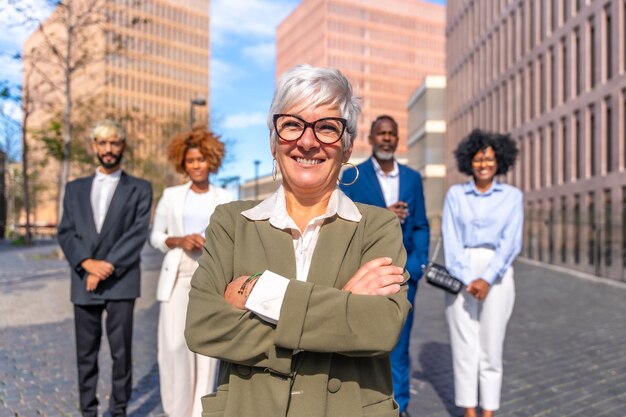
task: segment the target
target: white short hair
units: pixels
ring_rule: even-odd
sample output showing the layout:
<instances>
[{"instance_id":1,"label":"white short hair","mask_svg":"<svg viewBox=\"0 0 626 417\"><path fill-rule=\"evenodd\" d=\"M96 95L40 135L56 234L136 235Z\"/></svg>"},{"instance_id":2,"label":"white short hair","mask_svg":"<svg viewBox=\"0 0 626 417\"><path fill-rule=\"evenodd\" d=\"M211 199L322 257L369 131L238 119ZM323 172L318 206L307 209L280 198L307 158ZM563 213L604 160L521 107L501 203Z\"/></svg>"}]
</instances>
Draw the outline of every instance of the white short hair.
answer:
<instances>
[{"instance_id":1,"label":"white short hair","mask_svg":"<svg viewBox=\"0 0 626 417\"><path fill-rule=\"evenodd\" d=\"M349 81L339 70L332 68L314 67L307 64L302 64L294 67L282 75L278 81L270 108L267 123L270 133L271 146L273 151L278 138L273 125L273 115L283 113L287 108L302 104L305 108L309 107L314 108L326 105L335 106L340 110L342 117L347 120L346 130L342 138L343 147L345 151L351 146L357 135L357 122L361 110L360 103L361 99L353 93L352 87Z\"/></svg>"},{"instance_id":2,"label":"white short hair","mask_svg":"<svg viewBox=\"0 0 626 417\"><path fill-rule=\"evenodd\" d=\"M110 119L106 119L96 123L92 130L92 139L95 140L98 138L105 138L113 136L117 136L121 141L126 141L127 137L126 131L122 125L118 122L114 120Z\"/></svg>"}]
</instances>

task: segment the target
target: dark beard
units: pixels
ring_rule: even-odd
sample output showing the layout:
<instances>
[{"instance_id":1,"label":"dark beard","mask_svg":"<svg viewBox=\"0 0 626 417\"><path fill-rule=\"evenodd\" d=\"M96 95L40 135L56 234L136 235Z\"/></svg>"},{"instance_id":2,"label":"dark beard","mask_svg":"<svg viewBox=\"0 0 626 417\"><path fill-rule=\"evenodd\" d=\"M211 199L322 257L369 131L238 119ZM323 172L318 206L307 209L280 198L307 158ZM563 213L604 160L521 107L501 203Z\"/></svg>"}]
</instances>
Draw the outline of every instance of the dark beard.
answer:
<instances>
[{"instance_id":1,"label":"dark beard","mask_svg":"<svg viewBox=\"0 0 626 417\"><path fill-rule=\"evenodd\" d=\"M100 163L104 168L109 169L113 168L119 165L121 161L123 154L116 155L112 154L106 154L112 156L115 158L112 162L106 162L102 159L104 155L97 154L97 157Z\"/></svg>"}]
</instances>

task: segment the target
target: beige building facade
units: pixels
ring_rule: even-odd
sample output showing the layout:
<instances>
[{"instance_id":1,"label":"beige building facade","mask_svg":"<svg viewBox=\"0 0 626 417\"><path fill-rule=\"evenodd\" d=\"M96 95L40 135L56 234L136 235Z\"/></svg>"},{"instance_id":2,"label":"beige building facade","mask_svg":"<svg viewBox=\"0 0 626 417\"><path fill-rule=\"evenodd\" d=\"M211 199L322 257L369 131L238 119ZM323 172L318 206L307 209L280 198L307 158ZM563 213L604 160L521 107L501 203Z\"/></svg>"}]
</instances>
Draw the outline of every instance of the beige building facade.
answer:
<instances>
[{"instance_id":1,"label":"beige building facade","mask_svg":"<svg viewBox=\"0 0 626 417\"><path fill-rule=\"evenodd\" d=\"M371 123L378 115L389 114L399 122L400 143L397 155L404 157L407 151L407 120L406 103L410 96L428 74L443 75L445 70L445 7L419 0L303 0L299 6L278 26L276 40L276 77L297 64L307 63L312 65L338 68L349 78L358 94L363 98L362 106L363 110L358 126L359 134L354 146L353 161L361 160L372 154L367 139Z\"/></svg>"},{"instance_id":2,"label":"beige building facade","mask_svg":"<svg viewBox=\"0 0 626 417\"><path fill-rule=\"evenodd\" d=\"M426 76L423 82L411 96L408 102L408 142L407 165L421 173L423 182L426 210L432 235L440 235L441 219L445 189L444 141L446 130L445 112L446 80L445 76Z\"/></svg>"},{"instance_id":3,"label":"beige building facade","mask_svg":"<svg viewBox=\"0 0 626 417\"><path fill-rule=\"evenodd\" d=\"M208 125L209 93L209 47L210 0L157 0L136 2L127 0L70 0L63 3L72 4L74 17L91 6L92 21L97 22L88 28L79 28L72 50L73 59L85 56L85 64L78 67L71 84L74 111L72 141L83 146L90 158L88 127L99 119L110 117L120 120L129 132L128 149L125 155L124 169L136 175L152 180L157 197L164 186L170 185L179 179L166 161L166 144L175 133L188 128L192 100L203 99L205 104L193 106L196 124ZM25 68L32 94L40 94L39 102L57 102L58 106L35 106L27 127L32 132L47 128L51 120L60 120L65 100L62 89L47 91L42 89L46 84L40 73L46 73L52 83L57 85L63 82L63 71L59 66L44 63L52 58L51 45L63 52L67 34L67 17L64 9L58 7L36 32L24 44ZM34 134L29 139L34 161L30 167L36 167L46 160L45 168L36 176L37 198L33 208L33 222L37 224L56 224L56 204L59 164L47 156ZM73 162L70 171L70 179L90 172L88 165Z\"/></svg>"},{"instance_id":4,"label":"beige building facade","mask_svg":"<svg viewBox=\"0 0 626 417\"><path fill-rule=\"evenodd\" d=\"M448 132L446 146L447 185L464 180L457 172L451 152L462 138L474 128L510 133L517 141L520 154L517 164L506 180L525 192L525 230L523 256L615 280L626 282L626 2L618 0L591 1L523 0L477 2L466 0L448 0L447 12Z\"/></svg>"}]
</instances>

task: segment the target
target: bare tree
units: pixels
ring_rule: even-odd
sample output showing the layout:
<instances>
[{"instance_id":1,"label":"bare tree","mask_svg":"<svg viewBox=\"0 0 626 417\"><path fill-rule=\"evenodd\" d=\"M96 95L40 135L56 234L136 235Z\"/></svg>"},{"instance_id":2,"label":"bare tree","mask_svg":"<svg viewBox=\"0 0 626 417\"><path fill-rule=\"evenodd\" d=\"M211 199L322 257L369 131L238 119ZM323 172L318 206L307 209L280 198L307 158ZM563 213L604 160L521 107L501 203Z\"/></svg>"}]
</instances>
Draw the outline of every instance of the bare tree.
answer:
<instances>
[{"instance_id":1,"label":"bare tree","mask_svg":"<svg viewBox=\"0 0 626 417\"><path fill-rule=\"evenodd\" d=\"M74 133L75 107L88 98L76 96L73 91L73 84L78 78L91 76L89 71L93 64L104 61L107 57L122 52L126 39L121 35L107 34L106 23L110 20L112 2L108 0L63 0L59 1L47 0L47 4L54 7L50 16L44 21L38 20L29 2L21 0L9 0L8 5L23 17L21 24L36 21L38 27L33 35L37 41L29 43L20 57L24 63L25 67L33 71L28 78L33 83L26 88L26 81L23 99L28 98L37 108L39 104L45 106L53 103L62 103L62 131L63 141L60 162L61 168L57 204L58 220L62 217L64 193L70 174L70 163L72 159L72 138ZM33 113L24 112L24 135L28 128L28 116ZM147 22L134 18L129 20L128 25L134 25ZM94 94L98 89L94 87L86 94ZM36 97L33 93L36 86L39 93Z\"/></svg>"}]
</instances>

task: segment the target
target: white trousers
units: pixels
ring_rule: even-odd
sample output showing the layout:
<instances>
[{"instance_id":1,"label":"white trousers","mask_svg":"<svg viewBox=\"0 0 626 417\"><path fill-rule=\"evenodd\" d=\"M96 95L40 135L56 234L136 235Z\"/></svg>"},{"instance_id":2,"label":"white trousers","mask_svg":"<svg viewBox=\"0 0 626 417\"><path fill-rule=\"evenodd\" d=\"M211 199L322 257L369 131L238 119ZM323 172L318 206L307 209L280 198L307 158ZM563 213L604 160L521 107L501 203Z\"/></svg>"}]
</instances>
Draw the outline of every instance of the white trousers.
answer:
<instances>
[{"instance_id":1,"label":"white trousers","mask_svg":"<svg viewBox=\"0 0 626 417\"><path fill-rule=\"evenodd\" d=\"M161 302L158 327L158 361L160 377L160 385L161 399L164 412L171 417L200 417L202 410L200 397L215 391L219 360L194 353L188 349L184 336L184 332L191 276L188 265L181 265L170 299L166 302Z\"/></svg>"},{"instance_id":2,"label":"white trousers","mask_svg":"<svg viewBox=\"0 0 626 417\"><path fill-rule=\"evenodd\" d=\"M515 292L512 267L510 267L501 279L497 279L490 287L487 297L481 302L464 290L456 295L447 294L445 313L449 328L452 351L456 405L465 408L473 408L477 406L479 395L481 408L488 410L499 410L502 379L502 366L503 346L507 324L514 306ZM466 252L473 272L478 277L486 269L494 253L491 249L479 248L467 248Z\"/></svg>"}]
</instances>

